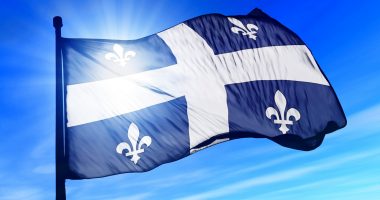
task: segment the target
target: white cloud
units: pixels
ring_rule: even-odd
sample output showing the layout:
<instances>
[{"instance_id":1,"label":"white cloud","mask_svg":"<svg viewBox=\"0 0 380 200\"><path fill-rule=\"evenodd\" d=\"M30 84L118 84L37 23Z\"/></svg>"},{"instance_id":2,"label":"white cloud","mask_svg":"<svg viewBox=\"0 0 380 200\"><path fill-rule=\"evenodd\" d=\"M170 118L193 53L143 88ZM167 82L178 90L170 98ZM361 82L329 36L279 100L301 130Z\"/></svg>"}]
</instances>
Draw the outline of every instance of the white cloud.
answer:
<instances>
[{"instance_id":1,"label":"white cloud","mask_svg":"<svg viewBox=\"0 0 380 200\"><path fill-rule=\"evenodd\" d=\"M187 183L196 182L200 180L201 179L203 179L211 174L212 174L212 170L204 169L198 169L200 170L196 170L189 172L184 172L178 175L173 176L165 178L156 179L138 182L137 185L142 186L150 186L155 185L161 187L170 187L179 184L183 184ZM134 186L136 186L136 183L133 183ZM191 179L188 178L191 177Z\"/></svg>"},{"instance_id":2,"label":"white cloud","mask_svg":"<svg viewBox=\"0 0 380 200\"><path fill-rule=\"evenodd\" d=\"M141 194L137 194L123 197L113 198L109 199L112 200L139 200L150 199L152 198L148 198L152 196L152 194L150 193L139 193Z\"/></svg>"},{"instance_id":3,"label":"white cloud","mask_svg":"<svg viewBox=\"0 0 380 200\"><path fill-rule=\"evenodd\" d=\"M318 161L318 163L307 166L286 170L268 175L258 176L260 177L255 177L231 184L209 191L181 198L179 198L183 200L198 199L209 199L221 197L233 194L245 189L256 186L260 186L289 180L293 179L319 171L329 169L334 167L339 166L348 162L355 161L361 159L366 158L380 154L380 150L376 150L363 153L361 152L354 154L347 154L338 158L335 156L322 160Z\"/></svg>"},{"instance_id":4,"label":"white cloud","mask_svg":"<svg viewBox=\"0 0 380 200\"><path fill-rule=\"evenodd\" d=\"M46 164L48 165L43 165L35 167L33 170L34 173L41 174L54 174L55 172L55 164Z\"/></svg>"},{"instance_id":5,"label":"white cloud","mask_svg":"<svg viewBox=\"0 0 380 200\"><path fill-rule=\"evenodd\" d=\"M330 184L335 184L345 180L344 178L340 177L339 178L335 178L331 179L317 181L310 183L294 186L292 187L288 187L285 189L276 190L266 193L249 197L248 199L269 199L273 200L278 199L296 199L291 195L296 194L300 194L295 192L296 191L304 191L311 188L315 188L319 186L319 185Z\"/></svg>"},{"instance_id":6,"label":"white cloud","mask_svg":"<svg viewBox=\"0 0 380 200\"><path fill-rule=\"evenodd\" d=\"M347 126L341 130L340 129L338 134L334 134L328 135L327 139L331 139L336 137L340 137L346 139L355 139L368 136L369 135L378 132L380 129L380 104L377 104L359 112L353 114L348 117L347 122Z\"/></svg>"},{"instance_id":7,"label":"white cloud","mask_svg":"<svg viewBox=\"0 0 380 200\"><path fill-rule=\"evenodd\" d=\"M306 154L293 154L285 156L279 158L270 160L267 162L262 163L255 165L251 167L242 168L239 170L234 171L230 173L229 174L229 175L233 175L245 173L248 173L262 169L263 169L278 165L281 163L288 162L295 159L306 156L304 155Z\"/></svg>"},{"instance_id":8,"label":"white cloud","mask_svg":"<svg viewBox=\"0 0 380 200\"><path fill-rule=\"evenodd\" d=\"M179 198L182 200L201 199L208 199L220 197L231 194L250 187L269 184L286 180L309 173L312 170L309 168L303 168L299 169L300 168L297 169L289 170L269 175L262 176L249 179L239 182L227 185L220 188L216 189L210 191L189 196L183 198Z\"/></svg>"},{"instance_id":9,"label":"white cloud","mask_svg":"<svg viewBox=\"0 0 380 200\"><path fill-rule=\"evenodd\" d=\"M49 199L48 195L51 195L47 193L49 192L45 192L40 189L36 188L29 187L25 187L19 188L14 187L12 188L4 188L0 189L0 199L5 200L18 200L22 199L35 200L41 199L46 198L44 199Z\"/></svg>"}]
</instances>

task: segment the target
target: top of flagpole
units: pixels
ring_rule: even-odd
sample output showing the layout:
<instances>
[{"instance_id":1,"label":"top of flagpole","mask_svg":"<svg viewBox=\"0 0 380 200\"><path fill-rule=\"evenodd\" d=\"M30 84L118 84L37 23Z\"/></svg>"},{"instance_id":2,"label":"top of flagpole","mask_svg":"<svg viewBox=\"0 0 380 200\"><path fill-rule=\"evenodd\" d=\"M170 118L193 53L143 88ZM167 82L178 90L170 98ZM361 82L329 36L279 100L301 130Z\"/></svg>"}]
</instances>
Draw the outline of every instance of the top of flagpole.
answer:
<instances>
[{"instance_id":1,"label":"top of flagpole","mask_svg":"<svg viewBox=\"0 0 380 200\"><path fill-rule=\"evenodd\" d=\"M60 16L55 16L53 19L53 25L57 30L57 28L61 28L63 26L62 19Z\"/></svg>"}]
</instances>

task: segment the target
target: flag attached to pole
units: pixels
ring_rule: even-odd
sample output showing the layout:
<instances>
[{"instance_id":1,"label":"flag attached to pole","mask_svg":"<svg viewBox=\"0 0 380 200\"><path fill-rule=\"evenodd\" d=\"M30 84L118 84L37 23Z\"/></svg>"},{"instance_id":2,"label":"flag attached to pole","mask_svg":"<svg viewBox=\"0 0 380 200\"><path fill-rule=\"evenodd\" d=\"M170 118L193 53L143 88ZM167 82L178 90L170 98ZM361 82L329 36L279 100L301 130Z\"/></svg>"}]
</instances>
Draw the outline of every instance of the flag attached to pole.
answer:
<instances>
[{"instance_id":1,"label":"flag attached to pole","mask_svg":"<svg viewBox=\"0 0 380 200\"><path fill-rule=\"evenodd\" d=\"M162 164L177 160L206 147L229 140L246 137L268 138L285 147L303 150L312 150L320 145L325 135L345 126L346 120L343 111L331 86L303 41L290 30L258 9L245 16L226 16L215 14L196 17L159 33L135 40L70 39L62 37L62 49L66 98L66 116L65 155L68 171L66 179L79 179L101 177L122 173L148 171Z\"/></svg>"}]
</instances>

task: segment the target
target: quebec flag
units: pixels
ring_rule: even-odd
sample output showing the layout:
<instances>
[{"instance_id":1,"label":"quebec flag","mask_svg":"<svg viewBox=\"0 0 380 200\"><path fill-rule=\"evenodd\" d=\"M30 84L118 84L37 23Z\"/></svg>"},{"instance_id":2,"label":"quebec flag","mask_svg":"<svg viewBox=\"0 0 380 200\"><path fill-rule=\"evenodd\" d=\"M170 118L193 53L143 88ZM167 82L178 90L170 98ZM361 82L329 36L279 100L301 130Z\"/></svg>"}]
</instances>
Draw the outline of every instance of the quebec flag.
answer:
<instances>
[{"instance_id":1,"label":"quebec flag","mask_svg":"<svg viewBox=\"0 0 380 200\"><path fill-rule=\"evenodd\" d=\"M178 160L202 149L221 142L246 137L267 138L283 146L301 150L312 150L320 145L325 135L346 125L346 118L335 93L304 42L293 32L257 8L245 16L225 16L217 14L205 15L191 19L159 33L135 40L74 39L62 38L62 48L64 75L66 112L65 157L68 170L66 179L81 179L101 177L122 173L148 171L162 164Z\"/></svg>"}]
</instances>

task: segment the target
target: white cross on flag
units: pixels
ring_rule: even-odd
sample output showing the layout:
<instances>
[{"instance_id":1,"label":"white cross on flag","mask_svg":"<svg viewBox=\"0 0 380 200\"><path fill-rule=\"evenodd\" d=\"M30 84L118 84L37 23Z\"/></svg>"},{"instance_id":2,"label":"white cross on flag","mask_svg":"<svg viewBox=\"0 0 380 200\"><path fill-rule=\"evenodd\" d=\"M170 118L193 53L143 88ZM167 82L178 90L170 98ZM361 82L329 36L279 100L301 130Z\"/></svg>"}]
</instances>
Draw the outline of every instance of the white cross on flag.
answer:
<instances>
[{"instance_id":1,"label":"white cross on flag","mask_svg":"<svg viewBox=\"0 0 380 200\"><path fill-rule=\"evenodd\" d=\"M224 141L246 137L267 138L285 147L303 150L310 150L319 146L325 135L345 126L346 120L342 109L332 88L308 49L302 40L290 30L258 9L245 16L233 16L229 17L217 14L205 15L191 19L159 33L135 40L74 39L70 38L62 38L62 49L66 96L65 158L68 170L66 178L77 179L101 177L122 173L147 171L165 163L175 161L199 150Z\"/></svg>"}]
</instances>

